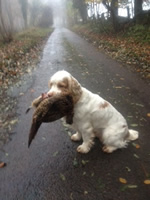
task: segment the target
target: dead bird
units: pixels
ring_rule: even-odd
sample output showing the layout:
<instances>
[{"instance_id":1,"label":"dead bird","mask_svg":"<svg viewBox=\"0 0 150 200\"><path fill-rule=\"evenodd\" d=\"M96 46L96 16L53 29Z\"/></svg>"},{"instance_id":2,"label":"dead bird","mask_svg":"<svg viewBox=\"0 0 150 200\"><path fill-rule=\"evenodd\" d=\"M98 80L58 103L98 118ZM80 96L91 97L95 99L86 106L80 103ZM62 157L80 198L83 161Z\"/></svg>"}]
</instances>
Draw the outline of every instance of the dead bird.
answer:
<instances>
[{"instance_id":1,"label":"dead bird","mask_svg":"<svg viewBox=\"0 0 150 200\"><path fill-rule=\"evenodd\" d=\"M37 132L40 126L43 122L47 122L46 123L55 121L65 116L66 116L66 123L71 124L73 123L73 101L72 97L68 94L59 94L52 97L47 97L47 96L43 98L42 95L38 98L33 101L32 106L34 106L36 108L33 114L32 122L29 135L28 146L29 147ZM36 103L36 104L33 103L37 102Z\"/></svg>"}]
</instances>

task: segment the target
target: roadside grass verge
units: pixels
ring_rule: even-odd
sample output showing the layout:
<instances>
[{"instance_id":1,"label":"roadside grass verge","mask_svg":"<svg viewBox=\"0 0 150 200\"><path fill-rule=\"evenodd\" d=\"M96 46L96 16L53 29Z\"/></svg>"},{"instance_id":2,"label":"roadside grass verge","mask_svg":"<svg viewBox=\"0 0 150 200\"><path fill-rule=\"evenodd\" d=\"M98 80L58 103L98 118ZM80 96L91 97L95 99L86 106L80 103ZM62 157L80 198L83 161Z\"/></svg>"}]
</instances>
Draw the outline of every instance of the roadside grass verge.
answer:
<instances>
[{"instance_id":1,"label":"roadside grass verge","mask_svg":"<svg viewBox=\"0 0 150 200\"><path fill-rule=\"evenodd\" d=\"M15 35L13 40L9 43L0 43L0 100L0 149L3 144L9 141L11 136L14 132L13 133L13 128L19 121L16 114L16 111L18 103L18 99L10 95L9 96L9 92L10 86L20 87L21 82L20 81L23 74L30 73L35 68L40 60L42 54L41 53L46 42L48 38L53 31L53 29L48 29L32 28L22 32ZM22 91L18 95L23 95L24 93Z\"/></svg>"},{"instance_id":2,"label":"roadside grass verge","mask_svg":"<svg viewBox=\"0 0 150 200\"><path fill-rule=\"evenodd\" d=\"M13 40L12 42L3 44L4 43L0 43L0 86L1 86L6 89L13 83L16 82L21 75L26 72L29 66L35 66L39 60L39 57L43 46L42 46L46 41L51 33L53 32L53 28L45 29L36 28L32 28L27 30L26 30L15 35Z\"/></svg>"},{"instance_id":3,"label":"roadside grass verge","mask_svg":"<svg viewBox=\"0 0 150 200\"><path fill-rule=\"evenodd\" d=\"M119 61L123 64L124 64L128 65L131 69L139 73L140 73L141 77L145 79L149 82L150 78L150 41L148 37L150 30L146 28L147 32L145 34L142 28L142 31L140 26L139 30L138 27L134 27L130 29L126 32L126 34L123 33L119 34L112 34L100 33L95 29L91 28L90 24L85 24L83 25L77 25L72 28L72 30L80 35L97 47L98 49L103 50L113 58ZM146 38L145 40L143 39Z\"/></svg>"}]
</instances>

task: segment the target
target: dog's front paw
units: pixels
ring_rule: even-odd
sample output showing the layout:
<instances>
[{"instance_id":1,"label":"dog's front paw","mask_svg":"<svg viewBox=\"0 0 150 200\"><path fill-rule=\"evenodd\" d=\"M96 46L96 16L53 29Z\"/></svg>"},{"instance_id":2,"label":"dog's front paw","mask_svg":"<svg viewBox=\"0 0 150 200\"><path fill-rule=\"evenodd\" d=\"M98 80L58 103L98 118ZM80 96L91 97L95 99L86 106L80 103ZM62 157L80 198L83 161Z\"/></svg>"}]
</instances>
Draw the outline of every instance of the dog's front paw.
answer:
<instances>
[{"instance_id":1,"label":"dog's front paw","mask_svg":"<svg viewBox=\"0 0 150 200\"><path fill-rule=\"evenodd\" d=\"M80 141L81 139L81 135L77 132L71 136L71 140L74 141Z\"/></svg>"},{"instance_id":2,"label":"dog's front paw","mask_svg":"<svg viewBox=\"0 0 150 200\"><path fill-rule=\"evenodd\" d=\"M83 144L79 146L78 145L77 152L81 153L85 153L84 154L89 152L90 151L90 147L84 144Z\"/></svg>"}]
</instances>

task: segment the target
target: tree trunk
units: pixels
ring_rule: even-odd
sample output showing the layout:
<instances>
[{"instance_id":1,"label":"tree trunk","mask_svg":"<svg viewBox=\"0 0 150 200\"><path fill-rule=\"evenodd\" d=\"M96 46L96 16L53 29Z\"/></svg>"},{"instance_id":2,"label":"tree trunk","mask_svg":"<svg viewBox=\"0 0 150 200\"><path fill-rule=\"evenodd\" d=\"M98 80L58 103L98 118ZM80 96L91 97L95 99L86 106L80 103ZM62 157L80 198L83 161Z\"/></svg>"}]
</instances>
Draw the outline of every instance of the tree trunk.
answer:
<instances>
[{"instance_id":1,"label":"tree trunk","mask_svg":"<svg viewBox=\"0 0 150 200\"><path fill-rule=\"evenodd\" d=\"M111 1L111 5L110 6L107 0L103 0L102 2L104 5L108 10L109 12L110 10L111 16L113 27L115 32L118 32L119 28L118 17L118 0L113 0Z\"/></svg>"},{"instance_id":2,"label":"tree trunk","mask_svg":"<svg viewBox=\"0 0 150 200\"><path fill-rule=\"evenodd\" d=\"M13 18L12 20L11 9L9 14L7 2L3 2L6 3L6 7L7 9L5 11L7 15L8 13L8 16L9 24L7 25L4 18L3 14L4 12L2 10L2 0L0 0L0 33L2 37L5 42L10 42L13 38L13 26L12 28L13 22L12 23Z\"/></svg>"},{"instance_id":3,"label":"tree trunk","mask_svg":"<svg viewBox=\"0 0 150 200\"><path fill-rule=\"evenodd\" d=\"M111 3L111 7L113 11L113 13L117 18L118 14L118 0L112 0Z\"/></svg>"},{"instance_id":4,"label":"tree trunk","mask_svg":"<svg viewBox=\"0 0 150 200\"><path fill-rule=\"evenodd\" d=\"M84 24L87 20L87 8L86 4L84 0L73 0L73 6L78 9L81 17L83 21Z\"/></svg>"},{"instance_id":5,"label":"tree trunk","mask_svg":"<svg viewBox=\"0 0 150 200\"><path fill-rule=\"evenodd\" d=\"M87 18L87 8L85 3L84 0L82 0L81 3L82 6L80 8L80 14L82 18L84 24L85 22L86 24Z\"/></svg>"},{"instance_id":6,"label":"tree trunk","mask_svg":"<svg viewBox=\"0 0 150 200\"><path fill-rule=\"evenodd\" d=\"M118 17L118 0L112 0L111 5L111 12L113 23L114 30L117 32L119 28Z\"/></svg>"},{"instance_id":7,"label":"tree trunk","mask_svg":"<svg viewBox=\"0 0 150 200\"><path fill-rule=\"evenodd\" d=\"M141 20L142 22L142 5L143 1L141 0L134 0L134 12L136 23L140 23Z\"/></svg>"},{"instance_id":8,"label":"tree trunk","mask_svg":"<svg viewBox=\"0 0 150 200\"><path fill-rule=\"evenodd\" d=\"M27 23L28 25L27 20L28 6L28 0L19 0L19 1L21 5L22 14L24 19L25 28L27 28Z\"/></svg>"},{"instance_id":9,"label":"tree trunk","mask_svg":"<svg viewBox=\"0 0 150 200\"><path fill-rule=\"evenodd\" d=\"M135 17L136 17L142 13L142 5L143 1L141 0L134 0L134 13Z\"/></svg>"}]
</instances>

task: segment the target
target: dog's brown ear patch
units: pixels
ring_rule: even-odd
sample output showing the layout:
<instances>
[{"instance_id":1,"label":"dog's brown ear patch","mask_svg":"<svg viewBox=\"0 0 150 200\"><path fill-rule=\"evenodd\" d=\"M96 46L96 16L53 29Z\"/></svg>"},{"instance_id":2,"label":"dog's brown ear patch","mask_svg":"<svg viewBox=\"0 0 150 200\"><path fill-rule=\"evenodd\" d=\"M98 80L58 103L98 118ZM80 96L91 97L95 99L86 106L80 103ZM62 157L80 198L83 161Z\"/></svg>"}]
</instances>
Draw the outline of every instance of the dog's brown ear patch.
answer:
<instances>
[{"instance_id":1,"label":"dog's brown ear patch","mask_svg":"<svg viewBox=\"0 0 150 200\"><path fill-rule=\"evenodd\" d=\"M100 104L100 109L104 109L109 106L109 104L106 100L103 104Z\"/></svg>"},{"instance_id":2,"label":"dog's brown ear patch","mask_svg":"<svg viewBox=\"0 0 150 200\"><path fill-rule=\"evenodd\" d=\"M64 78L63 81L64 87L67 88L69 87L69 83L68 78Z\"/></svg>"}]
</instances>

